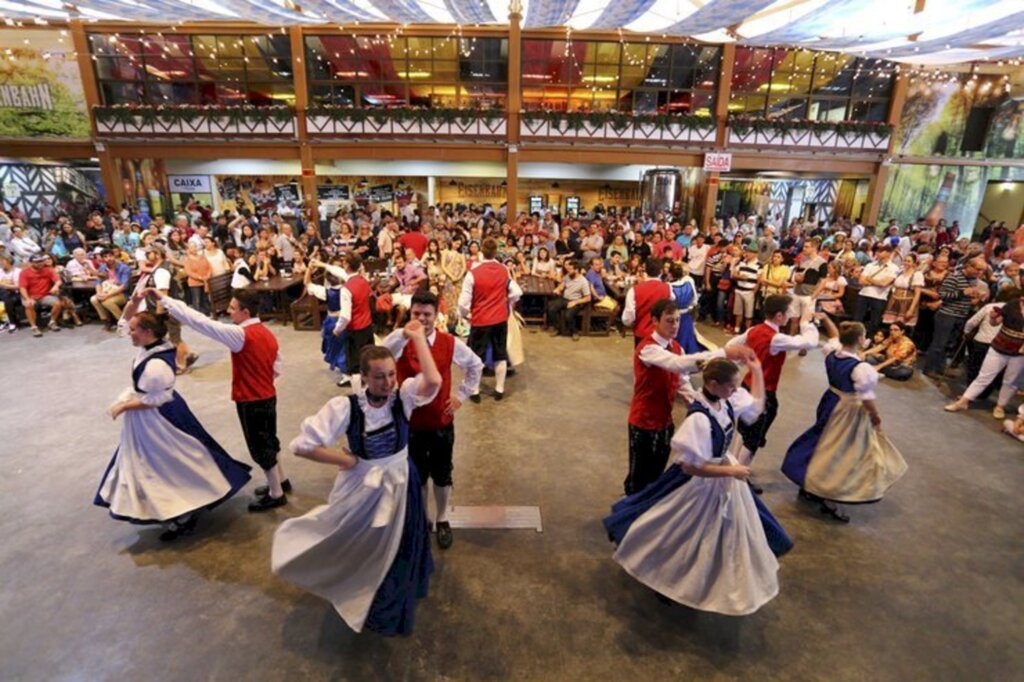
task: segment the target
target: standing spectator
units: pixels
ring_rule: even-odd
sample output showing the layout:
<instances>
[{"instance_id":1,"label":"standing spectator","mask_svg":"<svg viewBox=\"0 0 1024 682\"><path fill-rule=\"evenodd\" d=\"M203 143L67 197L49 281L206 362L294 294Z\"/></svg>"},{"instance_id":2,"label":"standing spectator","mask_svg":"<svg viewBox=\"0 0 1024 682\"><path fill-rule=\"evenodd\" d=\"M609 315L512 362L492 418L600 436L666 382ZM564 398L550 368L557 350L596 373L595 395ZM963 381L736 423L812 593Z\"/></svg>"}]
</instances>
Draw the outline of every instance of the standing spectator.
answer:
<instances>
[{"instance_id":1,"label":"standing spectator","mask_svg":"<svg viewBox=\"0 0 1024 682\"><path fill-rule=\"evenodd\" d=\"M279 233L275 241L275 246L280 259L280 265L282 269L291 270L294 264L296 250L301 248L298 242L293 235L292 228L289 224L282 222L279 227Z\"/></svg>"},{"instance_id":2,"label":"standing spectator","mask_svg":"<svg viewBox=\"0 0 1024 682\"><path fill-rule=\"evenodd\" d=\"M398 244L402 246L403 252L407 249L412 249L418 261L422 261L429 244L429 238L421 232L419 224L410 227L409 231L402 235L398 239Z\"/></svg>"},{"instance_id":3,"label":"standing spectator","mask_svg":"<svg viewBox=\"0 0 1024 682\"><path fill-rule=\"evenodd\" d=\"M705 267L710 248L705 242L704 234L697 233L693 236L690 244L687 250L686 261L688 271L693 280L695 288L699 295L703 287Z\"/></svg>"},{"instance_id":4,"label":"standing spectator","mask_svg":"<svg viewBox=\"0 0 1024 682\"><path fill-rule=\"evenodd\" d=\"M802 244L801 259L792 269L794 286L792 296L792 308L789 312L789 330L791 335L795 334L800 320L804 318L805 311L809 310L813 312L815 305L814 295L821 279L827 277L827 262L819 255L819 242L814 239L810 239Z\"/></svg>"},{"instance_id":5,"label":"standing spectator","mask_svg":"<svg viewBox=\"0 0 1024 682\"><path fill-rule=\"evenodd\" d=\"M50 306L50 312L49 331L60 332L59 322L62 310L62 305L60 297L61 281L59 277L53 269L47 265L49 257L38 253L30 258L30 267L22 270L19 276L19 287L22 300L33 336L41 338L42 334L37 325L37 306Z\"/></svg>"},{"instance_id":6,"label":"standing spectator","mask_svg":"<svg viewBox=\"0 0 1024 682\"><path fill-rule=\"evenodd\" d=\"M184 268L189 294L189 302L192 307L206 314L210 314L210 304L207 292L212 271L210 261L196 248L194 243L188 242L184 263Z\"/></svg>"},{"instance_id":7,"label":"standing spectator","mask_svg":"<svg viewBox=\"0 0 1024 682\"><path fill-rule=\"evenodd\" d=\"M210 278L216 277L231 271L231 264L223 252L212 238L208 237L203 240L204 248L203 254L209 263L210 269Z\"/></svg>"},{"instance_id":8,"label":"standing spectator","mask_svg":"<svg viewBox=\"0 0 1024 682\"><path fill-rule=\"evenodd\" d=\"M743 259L732 267L732 277L734 285L734 299L733 312L735 320L734 331L738 334L750 327L752 323L759 279L758 249L756 245L749 242L745 249Z\"/></svg>"},{"instance_id":9,"label":"standing spectator","mask_svg":"<svg viewBox=\"0 0 1024 682\"><path fill-rule=\"evenodd\" d=\"M926 355L924 371L927 376L937 380L941 379L945 369L948 346L959 337L961 331L973 308L988 296L988 288L976 281L985 268L984 258L976 257L967 261L962 268L951 273L945 278L938 292L942 303L936 313L932 340Z\"/></svg>"},{"instance_id":10,"label":"standing spectator","mask_svg":"<svg viewBox=\"0 0 1024 682\"><path fill-rule=\"evenodd\" d=\"M916 258L912 253L903 258L903 267L893 283L886 309L882 317L882 324L887 325L900 321L911 333L917 324L921 292L925 282L923 273L918 269Z\"/></svg>"},{"instance_id":11,"label":"standing spectator","mask_svg":"<svg viewBox=\"0 0 1024 682\"><path fill-rule=\"evenodd\" d=\"M881 325L882 319L894 281L900 273L900 269L890 261L894 252L889 246L879 246L876 252L876 260L863 268L859 281L862 286L857 299L853 321L865 323L868 338L872 338Z\"/></svg>"},{"instance_id":12,"label":"standing spectator","mask_svg":"<svg viewBox=\"0 0 1024 682\"><path fill-rule=\"evenodd\" d=\"M848 283L847 279L841 274L841 262L831 260L827 267L827 276L820 280L815 292L814 297L820 310L830 316L833 320L846 312L843 301Z\"/></svg>"}]
</instances>

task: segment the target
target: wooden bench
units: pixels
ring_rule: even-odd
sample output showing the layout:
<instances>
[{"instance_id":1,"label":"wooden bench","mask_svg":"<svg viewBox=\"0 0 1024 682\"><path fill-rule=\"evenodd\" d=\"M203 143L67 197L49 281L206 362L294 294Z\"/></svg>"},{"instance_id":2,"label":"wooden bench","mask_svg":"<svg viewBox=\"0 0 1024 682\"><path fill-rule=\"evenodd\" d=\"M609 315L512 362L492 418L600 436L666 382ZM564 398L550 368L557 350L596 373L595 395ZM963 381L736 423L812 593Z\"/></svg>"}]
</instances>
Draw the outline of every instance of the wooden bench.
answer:
<instances>
[{"instance_id":1,"label":"wooden bench","mask_svg":"<svg viewBox=\"0 0 1024 682\"><path fill-rule=\"evenodd\" d=\"M584 336L609 336L619 313L619 308L610 309L597 308L592 305L588 305L583 312L581 322L581 334ZM595 326L593 321L601 321L601 325Z\"/></svg>"},{"instance_id":2,"label":"wooden bench","mask_svg":"<svg viewBox=\"0 0 1024 682\"><path fill-rule=\"evenodd\" d=\"M227 311L232 296L231 281L233 275L231 272L212 277L209 281L209 294L211 310L214 315L218 315Z\"/></svg>"}]
</instances>

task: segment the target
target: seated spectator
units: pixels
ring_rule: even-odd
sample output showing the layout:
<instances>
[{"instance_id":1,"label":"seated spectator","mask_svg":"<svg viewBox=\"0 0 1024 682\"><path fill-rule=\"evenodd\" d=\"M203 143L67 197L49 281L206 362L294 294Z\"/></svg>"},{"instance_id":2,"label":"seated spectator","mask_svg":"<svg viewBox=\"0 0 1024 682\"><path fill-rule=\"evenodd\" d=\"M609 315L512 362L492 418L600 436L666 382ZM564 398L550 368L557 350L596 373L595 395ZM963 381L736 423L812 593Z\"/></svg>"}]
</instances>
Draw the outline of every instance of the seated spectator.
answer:
<instances>
[{"instance_id":1,"label":"seated spectator","mask_svg":"<svg viewBox=\"0 0 1024 682\"><path fill-rule=\"evenodd\" d=\"M599 257L594 257L591 261L591 265L585 276L590 285L590 292L594 307L606 310L614 311L618 306L617 302L608 293L605 285L603 273L603 260Z\"/></svg>"},{"instance_id":2,"label":"seated spectator","mask_svg":"<svg viewBox=\"0 0 1024 682\"><path fill-rule=\"evenodd\" d=\"M48 266L49 257L38 253L30 258L30 267L21 271L19 278L19 288L33 336L41 338L42 334L37 325L37 306L49 306L50 312L49 331L60 332L59 322L61 317L62 307L60 296L62 282L53 268Z\"/></svg>"},{"instance_id":3,"label":"seated spectator","mask_svg":"<svg viewBox=\"0 0 1024 682\"><path fill-rule=\"evenodd\" d=\"M129 267L123 263L118 261L112 250L104 250L102 254L103 262L99 272L100 280L96 288L96 294L90 298L90 302L100 318L104 322L106 331L115 331L122 312L123 307L126 303L126 293L130 285L131 271Z\"/></svg>"},{"instance_id":4,"label":"seated spectator","mask_svg":"<svg viewBox=\"0 0 1024 682\"><path fill-rule=\"evenodd\" d=\"M75 248L72 253L72 258L65 264L65 272L70 281L75 282L84 282L99 279L100 275L89 259L84 248Z\"/></svg>"},{"instance_id":5,"label":"seated spectator","mask_svg":"<svg viewBox=\"0 0 1024 682\"><path fill-rule=\"evenodd\" d=\"M400 249L396 249L392 262L393 267L392 280L393 291L391 297L394 308L395 322L395 330L400 326L406 312L411 306L412 296L428 278L426 272L415 263L409 261Z\"/></svg>"},{"instance_id":6,"label":"seated spectator","mask_svg":"<svg viewBox=\"0 0 1024 682\"><path fill-rule=\"evenodd\" d=\"M532 265L531 272L533 276L558 280L557 266L555 261L551 259L549 250L545 247L540 247L537 252L537 256Z\"/></svg>"},{"instance_id":7,"label":"seated spectator","mask_svg":"<svg viewBox=\"0 0 1024 682\"><path fill-rule=\"evenodd\" d=\"M578 341L579 337L576 324L578 315L591 300L590 283L578 270L578 263L573 259L567 259L564 263L565 274L562 281L554 290L556 296L549 303L547 309L547 323L553 327L553 336L559 336L567 333L571 335L574 341Z\"/></svg>"},{"instance_id":8,"label":"seated spectator","mask_svg":"<svg viewBox=\"0 0 1024 682\"><path fill-rule=\"evenodd\" d=\"M874 366L876 370L886 377L894 380L903 381L909 380L913 375L917 353L917 349L913 342L905 333L905 326L900 322L894 322L889 327L889 335L880 343L867 350L865 358L868 363Z\"/></svg>"},{"instance_id":9,"label":"seated spectator","mask_svg":"<svg viewBox=\"0 0 1024 682\"><path fill-rule=\"evenodd\" d=\"M17 309L21 304L21 297L19 291L19 280L21 269L14 266L12 257L3 254L0 258L0 302L3 303L7 319L5 324L0 328L12 333L17 329L18 322Z\"/></svg>"}]
</instances>

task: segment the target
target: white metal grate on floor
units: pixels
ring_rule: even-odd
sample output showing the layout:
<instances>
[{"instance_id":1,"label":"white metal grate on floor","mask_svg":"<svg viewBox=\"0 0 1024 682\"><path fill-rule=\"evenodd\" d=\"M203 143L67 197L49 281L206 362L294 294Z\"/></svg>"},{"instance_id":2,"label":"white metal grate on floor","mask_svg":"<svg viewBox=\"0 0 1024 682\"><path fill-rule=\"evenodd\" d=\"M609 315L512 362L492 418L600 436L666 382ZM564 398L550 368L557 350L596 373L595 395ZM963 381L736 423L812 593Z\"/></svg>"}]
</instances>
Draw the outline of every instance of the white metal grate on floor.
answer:
<instances>
[{"instance_id":1,"label":"white metal grate on floor","mask_svg":"<svg viewBox=\"0 0 1024 682\"><path fill-rule=\"evenodd\" d=\"M448 519L453 528L484 529L533 529L539 533L543 532L540 508L536 506L454 506L449 510Z\"/></svg>"}]
</instances>

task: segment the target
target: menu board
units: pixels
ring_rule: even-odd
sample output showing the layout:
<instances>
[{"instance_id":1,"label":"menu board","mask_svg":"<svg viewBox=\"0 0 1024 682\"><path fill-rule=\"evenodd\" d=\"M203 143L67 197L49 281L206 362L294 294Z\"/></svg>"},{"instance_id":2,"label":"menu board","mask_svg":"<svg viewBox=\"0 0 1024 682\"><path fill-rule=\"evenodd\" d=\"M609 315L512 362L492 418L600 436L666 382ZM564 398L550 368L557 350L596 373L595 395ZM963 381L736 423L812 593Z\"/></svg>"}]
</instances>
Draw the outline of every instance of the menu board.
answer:
<instances>
[{"instance_id":1,"label":"menu board","mask_svg":"<svg viewBox=\"0 0 1024 682\"><path fill-rule=\"evenodd\" d=\"M566 199L566 213L578 214L580 210L581 206L580 196L567 196Z\"/></svg>"},{"instance_id":2,"label":"menu board","mask_svg":"<svg viewBox=\"0 0 1024 682\"><path fill-rule=\"evenodd\" d=\"M392 184L388 184L384 185L379 185L371 187L370 192L370 200L375 203L390 202L394 200L394 188Z\"/></svg>"},{"instance_id":3,"label":"menu board","mask_svg":"<svg viewBox=\"0 0 1024 682\"><path fill-rule=\"evenodd\" d=\"M543 197L538 195L530 195L529 198L529 210L530 214L537 213L541 213L543 210Z\"/></svg>"},{"instance_id":4,"label":"menu board","mask_svg":"<svg viewBox=\"0 0 1024 682\"><path fill-rule=\"evenodd\" d=\"M350 199L350 189L348 185L320 185L317 189L319 199L325 201L346 201Z\"/></svg>"},{"instance_id":5,"label":"menu board","mask_svg":"<svg viewBox=\"0 0 1024 682\"><path fill-rule=\"evenodd\" d=\"M279 204L284 204L288 203L295 204L299 203L299 193L297 183L288 183L286 184L278 184L274 185L274 191Z\"/></svg>"}]
</instances>

